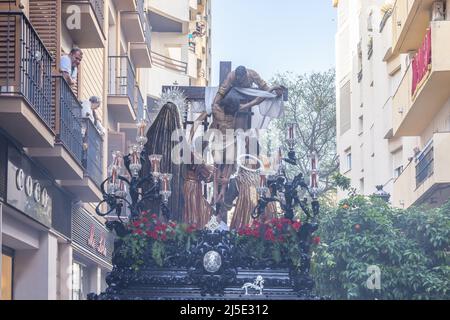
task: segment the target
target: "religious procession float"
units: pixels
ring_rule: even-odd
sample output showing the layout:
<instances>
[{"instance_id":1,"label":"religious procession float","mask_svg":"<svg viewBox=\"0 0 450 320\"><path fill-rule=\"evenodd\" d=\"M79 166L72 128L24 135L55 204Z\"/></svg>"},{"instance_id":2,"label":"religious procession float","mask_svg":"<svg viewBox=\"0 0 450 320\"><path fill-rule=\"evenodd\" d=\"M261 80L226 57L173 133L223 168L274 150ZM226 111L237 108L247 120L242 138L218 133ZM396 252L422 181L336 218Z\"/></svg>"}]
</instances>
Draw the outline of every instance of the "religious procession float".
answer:
<instances>
[{"instance_id":1,"label":"religious procession float","mask_svg":"<svg viewBox=\"0 0 450 320\"><path fill-rule=\"evenodd\" d=\"M288 91L282 87L269 87L254 71L239 67L227 75L219 88L165 88L160 103L160 111L150 126L145 118L138 123L136 144L131 146L127 156L115 151L108 177L101 186L104 198L97 208L97 213L105 218L107 227L116 234L113 257L113 270L107 277L108 289L99 295L91 294L90 300L192 300L215 299L269 299L290 300L319 299L313 294L314 282L310 276L311 247L319 240L313 235L318 228L317 220L319 213L317 165L317 156L312 152L308 177L298 170L295 151L295 123L288 128L287 150L277 149L274 155L265 156L261 153L258 134L272 119L283 117L283 103ZM196 121L189 121L189 115L193 110L201 114Z\"/></svg>"}]
</instances>

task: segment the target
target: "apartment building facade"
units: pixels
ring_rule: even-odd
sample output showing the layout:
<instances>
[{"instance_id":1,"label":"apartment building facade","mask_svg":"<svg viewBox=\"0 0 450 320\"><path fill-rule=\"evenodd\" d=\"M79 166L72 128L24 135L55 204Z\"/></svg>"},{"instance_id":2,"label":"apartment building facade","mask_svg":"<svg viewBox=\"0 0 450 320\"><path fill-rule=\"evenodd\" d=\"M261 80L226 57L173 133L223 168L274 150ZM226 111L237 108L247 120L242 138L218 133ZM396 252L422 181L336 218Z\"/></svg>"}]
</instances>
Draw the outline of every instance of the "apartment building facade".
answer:
<instances>
[{"instance_id":1,"label":"apartment building facade","mask_svg":"<svg viewBox=\"0 0 450 320\"><path fill-rule=\"evenodd\" d=\"M340 158L340 172L351 179L352 185L360 194L371 195L376 191L376 186L383 186L384 190L391 194L391 202L394 206L406 208L412 205L427 204L438 205L449 198L449 170L443 168L449 159L444 151L450 125L447 90L445 83L446 66L444 57L450 49L444 39L449 16L445 14L446 1L382 1L370 0L364 1L340 0L333 2L338 11L338 29L336 37L337 115L337 145ZM340 191L339 198L345 197L345 193Z\"/></svg>"},{"instance_id":2,"label":"apartment building facade","mask_svg":"<svg viewBox=\"0 0 450 320\"><path fill-rule=\"evenodd\" d=\"M95 206L103 197L99 186L106 177L112 151L125 151L136 139L136 121L146 117L146 103L153 103L159 97L162 85L208 85L210 70L209 16L210 10L208 1L88 0L1 0L0 5L0 114L0 201L1 299L85 299L90 292L98 293L105 289L105 276L112 267L113 235L104 227L103 222L95 213ZM75 85L70 86L60 73L61 57L76 47L83 50L83 59L79 68ZM96 110L98 122L82 117L82 109L91 102L91 97L99 97L100 107ZM103 124L104 132L98 129L98 123Z\"/></svg>"}]
</instances>

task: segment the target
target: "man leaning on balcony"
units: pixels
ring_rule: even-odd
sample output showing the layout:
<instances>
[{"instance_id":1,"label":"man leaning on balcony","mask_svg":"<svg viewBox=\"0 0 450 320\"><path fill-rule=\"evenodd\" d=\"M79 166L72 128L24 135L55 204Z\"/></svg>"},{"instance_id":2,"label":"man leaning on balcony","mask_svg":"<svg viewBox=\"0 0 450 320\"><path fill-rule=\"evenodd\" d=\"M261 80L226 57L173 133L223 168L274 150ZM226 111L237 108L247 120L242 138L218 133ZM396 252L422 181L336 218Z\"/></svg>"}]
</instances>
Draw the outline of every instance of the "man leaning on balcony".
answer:
<instances>
[{"instance_id":1,"label":"man leaning on balcony","mask_svg":"<svg viewBox=\"0 0 450 320\"><path fill-rule=\"evenodd\" d=\"M60 69L62 75L67 82L71 87L75 86L77 82L78 68L81 62L83 57L83 53L81 49L77 48L73 48L69 54L61 56Z\"/></svg>"}]
</instances>

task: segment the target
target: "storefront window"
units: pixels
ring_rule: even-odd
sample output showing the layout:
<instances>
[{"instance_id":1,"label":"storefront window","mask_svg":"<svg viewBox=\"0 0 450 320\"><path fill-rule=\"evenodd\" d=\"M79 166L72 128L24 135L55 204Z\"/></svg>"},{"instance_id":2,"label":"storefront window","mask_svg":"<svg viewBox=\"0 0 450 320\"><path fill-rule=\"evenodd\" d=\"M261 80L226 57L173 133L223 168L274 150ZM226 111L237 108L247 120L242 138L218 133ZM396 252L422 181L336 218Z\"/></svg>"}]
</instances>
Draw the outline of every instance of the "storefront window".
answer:
<instances>
[{"instance_id":1,"label":"storefront window","mask_svg":"<svg viewBox=\"0 0 450 320\"><path fill-rule=\"evenodd\" d=\"M1 284L2 284L1 289L1 297L0 295L1 300L13 300L13 264L14 260L13 255L13 250L7 250L3 249L2 256L2 271L1 275L2 279Z\"/></svg>"},{"instance_id":2,"label":"storefront window","mask_svg":"<svg viewBox=\"0 0 450 320\"><path fill-rule=\"evenodd\" d=\"M75 300L84 300L87 298L88 284L88 275L87 270L85 266L79 263L73 263L73 275L72 280L73 278L72 293L72 299Z\"/></svg>"}]
</instances>

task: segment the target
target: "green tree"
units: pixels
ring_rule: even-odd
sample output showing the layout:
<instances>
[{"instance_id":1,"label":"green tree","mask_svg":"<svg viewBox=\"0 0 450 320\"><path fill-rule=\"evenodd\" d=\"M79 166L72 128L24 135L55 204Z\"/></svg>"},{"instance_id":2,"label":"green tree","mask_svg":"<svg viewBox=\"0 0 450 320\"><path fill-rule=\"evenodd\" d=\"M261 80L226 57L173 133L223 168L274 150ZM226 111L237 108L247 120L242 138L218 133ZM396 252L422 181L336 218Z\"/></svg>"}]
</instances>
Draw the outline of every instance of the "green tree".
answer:
<instances>
[{"instance_id":1,"label":"green tree","mask_svg":"<svg viewBox=\"0 0 450 320\"><path fill-rule=\"evenodd\" d=\"M336 122L335 99L335 70L330 70L325 72L320 72L302 75L296 75L289 72L278 74L270 81L274 84L282 85L289 89L289 98L285 106L285 116L271 123L265 141L265 146L270 150L271 146L282 145L286 155L287 151L287 132L290 124L294 124L297 143L295 149L301 171L307 174L310 168L309 157L313 149L318 153L320 186L324 193L336 188L332 176L338 172L339 165L336 150Z\"/></svg>"},{"instance_id":2,"label":"green tree","mask_svg":"<svg viewBox=\"0 0 450 320\"><path fill-rule=\"evenodd\" d=\"M321 217L320 236L323 242L316 249L313 258L313 271L319 293L338 299L450 299L450 202L439 209L412 208L405 210L393 208L380 199L353 196L341 202L338 208L324 209ZM381 269L381 290L370 290L367 286L367 268L374 265Z\"/></svg>"}]
</instances>

